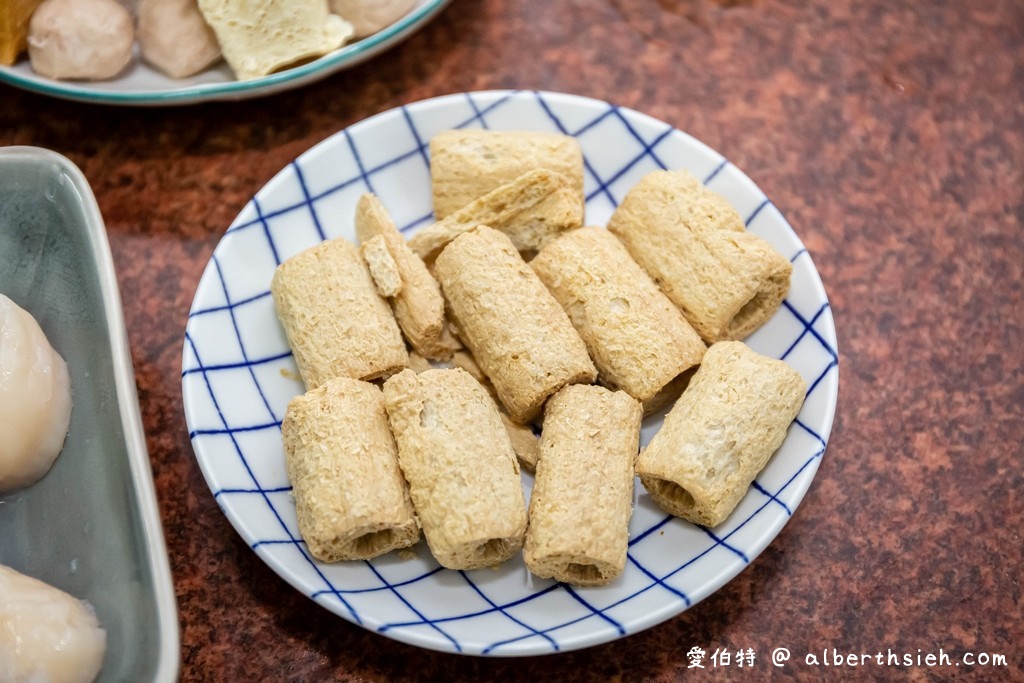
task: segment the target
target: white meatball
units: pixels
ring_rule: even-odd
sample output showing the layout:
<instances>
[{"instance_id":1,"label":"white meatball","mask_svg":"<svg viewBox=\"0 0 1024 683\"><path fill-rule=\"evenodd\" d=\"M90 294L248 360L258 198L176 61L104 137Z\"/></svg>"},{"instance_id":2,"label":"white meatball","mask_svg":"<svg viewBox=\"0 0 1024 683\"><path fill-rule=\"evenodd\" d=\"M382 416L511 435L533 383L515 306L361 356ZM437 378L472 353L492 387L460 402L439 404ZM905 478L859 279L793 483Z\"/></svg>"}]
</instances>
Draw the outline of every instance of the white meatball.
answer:
<instances>
[{"instance_id":1,"label":"white meatball","mask_svg":"<svg viewBox=\"0 0 1024 683\"><path fill-rule=\"evenodd\" d=\"M134 25L130 13L115 0L44 0L33 14L29 25L28 48L31 65L34 71L49 78L67 79L102 80L116 76L131 60L134 41Z\"/></svg>"},{"instance_id":2,"label":"white meatball","mask_svg":"<svg viewBox=\"0 0 1024 683\"><path fill-rule=\"evenodd\" d=\"M7 297L0 293L0 445L0 493L32 485L48 472L61 450L69 427L72 400L69 374L66 363L51 346L35 319Z\"/></svg>"},{"instance_id":3,"label":"white meatball","mask_svg":"<svg viewBox=\"0 0 1024 683\"><path fill-rule=\"evenodd\" d=\"M138 6L138 38L143 57L166 74L174 78L188 77L203 70L221 58L221 50L215 34L205 21L198 7L197 0L141 0Z\"/></svg>"},{"instance_id":4,"label":"white meatball","mask_svg":"<svg viewBox=\"0 0 1024 683\"><path fill-rule=\"evenodd\" d=\"M339 15L355 27L355 37L360 38L370 35L379 31L395 22L410 11L415 4L415 0L330 0L330 6L332 13Z\"/></svg>"},{"instance_id":5,"label":"white meatball","mask_svg":"<svg viewBox=\"0 0 1024 683\"><path fill-rule=\"evenodd\" d=\"M46 583L20 573L0 564L0 680L13 683L89 683L95 680L101 668L106 648L106 635L89 605Z\"/></svg>"}]
</instances>

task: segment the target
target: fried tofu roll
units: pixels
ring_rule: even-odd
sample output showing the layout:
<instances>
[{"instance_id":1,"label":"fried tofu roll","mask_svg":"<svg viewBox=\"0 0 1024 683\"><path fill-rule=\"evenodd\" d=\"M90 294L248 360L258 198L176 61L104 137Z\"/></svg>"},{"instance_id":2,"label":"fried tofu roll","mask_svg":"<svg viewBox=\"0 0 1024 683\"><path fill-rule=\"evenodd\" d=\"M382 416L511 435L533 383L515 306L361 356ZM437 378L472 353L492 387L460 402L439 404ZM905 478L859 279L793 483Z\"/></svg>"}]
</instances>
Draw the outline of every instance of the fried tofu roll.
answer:
<instances>
[{"instance_id":1,"label":"fried tofu roll","mask_svg":"<svg viewBox=\"0 0 1024 683\"><path fill-rule=\"evenodd\" d=\"M532 425L525 425L514 422L507 414L501 405L493 386L477 365L470 354L463 350L455 351L450 360L453 367L461 368L469 373L488 393L499 409L499 413L521 468L533 473L538 458L539 448L539 437L533 430ZM436 368L425 359L414 352L410 354L410 368L418 373Z\"/></svg>"},{"instance_id":2,"label":"fried tofu roll","mask_svg":"<svg viewBox=\"0 0 1024 683\"><path fill-rule=\"evenodd\" d=\"M640 404L624 392L614 392L599 386L572 385L566 387L550 399L546 407L535 481L529 508L529 526L524 549L524 561L529 570L538 576L581 586L604 585L620 575L625 566L628 541L628 525L632 512L634 475L633 465L638 449L642 413Z\"/></svg>"},{"instance_id":3,"label":"fried tofu roll","mask_svg":"<svg viewBox=\"0 0 1024 683\"><path fill-rule=\"evenodd\" d=\"M600 381L611 388L621 389L642 403L648 413L675 397L665 395L664 389L684 372L698 365L706 348L702 340L672 303L657 287L614 235L600 227L587 227L563 235L542 250L529 264L565 310L598 368Z\"/></svg>"},{"instance_id":4,"label":"fried tofu roll","mask_svg":"<svg viewBox=\"0 0 1024 683\"><path fill-rule=\"evenodd\" d=\"M628 193L609 221L608 229L620 238L632 256L652 278L708 344L718 341L743 339L765 323L776 312L789 289L793 265L766 241L746 231L740 218L723 199L706 188L686 171L656 171L646 176Z\"/></svg>"},{"instance_id":5,"label":"fried tofu roll","mask_svg":"<svg viewBox=\"0 0 1024 683\"><path fill-rule=\"evenodd\" d=\"M355 229L362 246L362 252L380 293L387 297L399 326L414 350L429 359L442 360L449 358L461 345L450 332L445 316L444 301L438 284L423 262L409 247L381 201L374 194L363 194L358 201L355 216Z\"/></svg>"},{"instance_id":6,"label":"fried tofu roll","mask_svg":"<svg viewBox=\"0 0 1024 683\"><path fill-rule=\"evenodd\" d=\"M462 129L439 132L430 139L430 161L435 218L440 220L456 212L474 200L530 171L544 169L556 172L566 178L579 206L583 206L583 159L581 147L575 138L558 133L517 131L493 131L477 129Z\"/></svg>"},{"instance_id":7,"label":"fried tofu roll","mask_svg":"<svg viewBox=\"0 0 1024 683\"><path fill-rule=\"evenodd\" d=\"M594 382L597 372L584 343L562 309L531 268L524 262L507 236L485 225L457 237L438 257L434 268L461 338L493 385L509 415L515 422L526 423L538 413L546 399L567 384Z\"/></svg>"},{"instance_id":8,"label":"fried tofu roll","mask_svg":"<svg viewBox=\"0 0 1024 683\"><path fill-rule=\"evenodd\" d=\"M444 368L417 373L411 370L401 372L384 383L384 397L390 423L398 445L400 465L409 484L412 500L430 550L439 563L446 568L467 570L499 565L522 548L527 522L525 502L516 458L495 404L482 386L466 372L457 368Z\"/></svg>"},{"instance_id":9,"label":"fried tofu roll","mask_svg":"<svg viewBox=\"0 0 1024 683\"><path fill-rule=\"evenodd\" d=\"M806 384L800 374L784 362L758 354L741 342L729 341L711 345L687 388L666 417L662 426L636 460L636 472L655 503L670 513L698 524L714 527L726 519L746 493L750 485L785 439L789 426L799 412L805 396Z\"/></svg>"},{"instance_id":10,"label":"fried tofu roll","mask_svg":"<svg viewBox=\"0 0 1024 683\"><path fill-rule=\"evenodd\" d=\"M562 233L582 226L584 213L582 202L563 175L544 169L538 169L527 173L475 199L465 206L414 235L408 245L428 263L432 263L440 251L457 236L480 225L487 225L508 235L517 249L526 257L531 257L547 243Z\"/></svg>"},{"instance_id":11,"label":"fried tofu roll","mask_svg":"<svg viewBox=\"0 0 1024 683\"><path fill-rule=\"evenodd\" d=\"M314 389L335 376L367 380L388 376L408 365L408 354L399 328L386 301L379 295L358 249L345 239L329 240L289 258L276 269L270 286L278 314L306 389Z\"/></svg>"},{"instance_id":12,"label":"fried tofu roll","mask_svg":"<svg viewBox=\"0 0 1024 683\"><path fill-rule=\"evenodd\" d=\"M397 448L389 426L381 391L377 386L360 380L336 378L311 391L296 397L289 403L282 426L287 472L293 487L299 530L313 557L326 562L369 559L394 549L407 547L419 540L419 530L406 483L399 467Z\"/></svg>"}]
</instances>

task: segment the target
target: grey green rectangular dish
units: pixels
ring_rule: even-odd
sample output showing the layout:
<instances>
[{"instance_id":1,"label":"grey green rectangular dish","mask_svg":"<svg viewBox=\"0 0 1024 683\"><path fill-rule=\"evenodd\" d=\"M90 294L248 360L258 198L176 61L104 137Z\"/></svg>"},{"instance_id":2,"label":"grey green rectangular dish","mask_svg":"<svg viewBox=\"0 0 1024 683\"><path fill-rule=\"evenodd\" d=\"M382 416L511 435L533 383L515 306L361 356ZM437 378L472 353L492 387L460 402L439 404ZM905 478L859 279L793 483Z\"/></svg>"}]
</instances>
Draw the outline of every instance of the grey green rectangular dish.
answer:
<instances>
[{"instance_id":1,"label":"grey green rectangular dish","mask_svg":"<svg viewBox=\"0 0 1024 683\"><path fill-rule=\"evenodd\" d=\"M42 480L21 491L0 495L0 563L90 602L107 634L107 651L98 681L166 682L176 680L179 663L179 637L176 605L148 453L146 447L117 282L103 220L85 176L68 159L50 151L26 147L0 148L0 290L35 317L53 346L67 362L71 378L73 404L68 438L52 469Z\"/></svg>"}]
</instances>

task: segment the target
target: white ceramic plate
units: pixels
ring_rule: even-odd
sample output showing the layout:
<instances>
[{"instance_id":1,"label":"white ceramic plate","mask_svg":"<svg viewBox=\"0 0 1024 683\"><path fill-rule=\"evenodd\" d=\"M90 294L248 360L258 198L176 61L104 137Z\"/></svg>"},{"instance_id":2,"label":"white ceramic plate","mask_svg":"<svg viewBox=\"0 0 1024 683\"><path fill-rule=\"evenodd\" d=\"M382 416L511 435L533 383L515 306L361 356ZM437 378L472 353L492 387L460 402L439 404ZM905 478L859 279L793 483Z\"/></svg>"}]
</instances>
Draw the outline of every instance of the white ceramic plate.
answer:
<instances>
[{"instance_id":1,"label":"white ceramic plate","mask_svg":"<svg viewBox=\"0 0 1024 683\"><path fill-rule=\"evenodd\" d=\"M183 396L192 443L210 488L233 525L263 560L298 590L343 618L395 639L440 651L503 656L534 655L574 649L610 641L662 622L711 594L749 564L789 520L810 484L826 447L836 404L838 381L836 336L827 297L809 255L780 213L744 174L702 143L656 119L600 101L564 94L502 91L454 95L417 103L374 116L318 144L283 170L256 195L228 229L201 279L187 325L183 353ZM530 577L520 558L493 570L459 572L440 569L420 542L414 559L400 559L395 552L373 561L324 564L312 559L300 537L284 461L279 427L289 398L304 391L268 292L272 274L279 262L329 237L343 236L355 241L352 220L357 197L368 190L377 193L407 236L432 221L427 141L438 131L458 127L558 131L577 137L585 154L587 223L604 225L620 198L647 172L661 168L687 168L734 204L752 231L767 239L794 263L792 288L783 306L771 321L746 341L759 352L785 360L803 374L809 386L806 402L783 444L730 518L712 531L660 512L637 481L637 499L631 523L628 562L623 575L607 587L582 589ZM659 415L645 419L641 440L646 443L662 422ZM524 473L527 494L533 480Z\"/></svg>"},{"instance_id":2,"label":"white ceramic plate","mask_svg":"<svg viewBox=\"0 0 1024 683\"><path fill-rule=\"evenodd\" d=\"M139 58L137 47L134 62L116 79L96 82L74 81L58 81L40 76L33 71L27 57L12 66L0 66L0 81L31 91L64 99L115 105L144 106L166 106L218 100L240 100L267 95L294 88L320 80L338 71L355 66L401 42L425 25L447 5L450 0L417 0L413 9L396 23L371 36L348 44L316 60L291 69L252 80L237 81L227 64L222 62L199 74L185 79L172 79Z\"/></svg>"}]
</instances>

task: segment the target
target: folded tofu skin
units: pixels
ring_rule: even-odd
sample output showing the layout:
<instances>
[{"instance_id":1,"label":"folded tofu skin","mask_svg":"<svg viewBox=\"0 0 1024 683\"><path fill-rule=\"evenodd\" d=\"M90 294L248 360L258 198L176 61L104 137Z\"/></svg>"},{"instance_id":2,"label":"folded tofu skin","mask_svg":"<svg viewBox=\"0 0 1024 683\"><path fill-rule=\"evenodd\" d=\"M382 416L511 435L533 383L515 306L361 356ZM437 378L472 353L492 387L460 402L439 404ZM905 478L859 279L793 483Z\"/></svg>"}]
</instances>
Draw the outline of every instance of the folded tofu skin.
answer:
<instances>
[{"instance_id":1,"label":"folded tofu skin","mask_svg":"<svg viewBox=\"0 0 1024 683\"><path fill-rule=\"evenodd\" d=\"M315 59L340 47L354 35L354 28L342 18L329 12L327 0L292 0L285 2L274 0L199 0L199 7L206 21L215 32L224 57L239 80L255 79L307 60Z\"/></svg>"}]
</instances>

